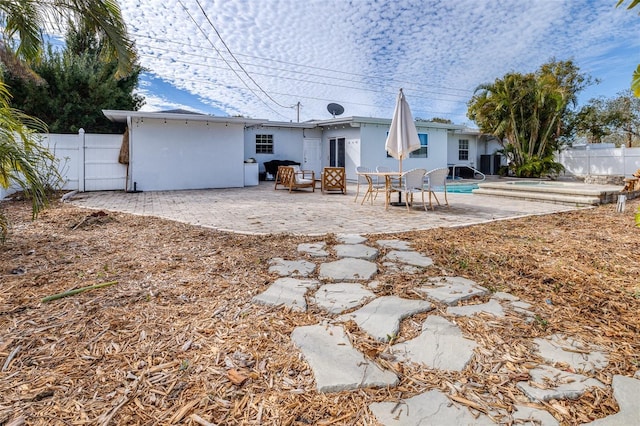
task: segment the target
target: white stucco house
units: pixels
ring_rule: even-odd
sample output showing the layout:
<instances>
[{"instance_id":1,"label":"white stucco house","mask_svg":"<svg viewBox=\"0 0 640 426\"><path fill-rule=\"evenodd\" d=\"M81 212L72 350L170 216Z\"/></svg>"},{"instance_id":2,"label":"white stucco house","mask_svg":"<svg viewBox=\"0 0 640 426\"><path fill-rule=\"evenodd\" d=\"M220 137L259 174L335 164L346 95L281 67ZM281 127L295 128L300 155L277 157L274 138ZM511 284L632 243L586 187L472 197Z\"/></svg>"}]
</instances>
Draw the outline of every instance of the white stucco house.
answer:
<instances>
[{"instance_id":1,"label":"white stucco house","mask_svg":"<svg viewBox=\"0 0 640 426\"><path fill-rule=\"evenodd\" d=\"M312 169L319 175L325 166L344 166L349 180L356 179L356 167L361 165L373 168L385 165L397 170L398 161L388 156L384 147L391 120L387 119L360 117L344 117L296 123L234 117L218 117L193 113L104 110L104 115L113 121L126 123L129 129L129 144L128 187L144 191L236 187L254 184L257 179L247 177L246 167L253 167L249 173L265 172L264 164L274 160L288 160L300 163L303 169ZM450 166L470 166L487 174L497 174L494 154L501 146L495 141L482 137L478 131L459 125L417 121L416 126L423 148L412 153L411 157L403 161L403 171L418 167L428 169ZM247 159L255 159L257 166L244 164Z\"/></svg>"}]
</instances>

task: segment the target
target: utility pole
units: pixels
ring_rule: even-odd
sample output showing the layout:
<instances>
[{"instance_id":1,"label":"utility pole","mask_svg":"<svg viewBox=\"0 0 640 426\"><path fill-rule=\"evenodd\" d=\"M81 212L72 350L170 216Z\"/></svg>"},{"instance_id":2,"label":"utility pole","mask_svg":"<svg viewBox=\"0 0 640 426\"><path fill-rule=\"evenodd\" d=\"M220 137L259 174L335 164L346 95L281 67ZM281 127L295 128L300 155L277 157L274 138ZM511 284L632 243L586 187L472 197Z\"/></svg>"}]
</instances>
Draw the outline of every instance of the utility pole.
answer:
<instances>
[{"instance_id":1,"label":"utility pole","mask_svg":"<svg viewBox=\"0 0 640 426\"><path fill-rule=\"evenodd\" d=\"M297 109L297 123L301 122L300 121L300 108L301 104L299 100L296 105Z\"/></svg>"}]
</instances>

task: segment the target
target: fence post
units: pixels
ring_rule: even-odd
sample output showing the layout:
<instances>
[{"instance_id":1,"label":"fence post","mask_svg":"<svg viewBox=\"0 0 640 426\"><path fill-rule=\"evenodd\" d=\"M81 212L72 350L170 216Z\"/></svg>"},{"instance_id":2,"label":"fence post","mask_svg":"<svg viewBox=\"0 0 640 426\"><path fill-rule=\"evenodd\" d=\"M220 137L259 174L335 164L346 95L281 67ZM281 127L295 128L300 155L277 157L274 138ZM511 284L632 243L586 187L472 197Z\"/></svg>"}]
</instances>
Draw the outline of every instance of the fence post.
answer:
<instances>
[{"instance_id":1,"label":"fence post","mask_svg":"<svg viewBox=\"0 0 640 426\"><path fill-rule=\"evenodd\" d=\"M623 177L626 177L626 148L625 144L621 144L620 148L621 152L622 170Z\"/></svg>"},{"instance_id":2,"label":"fence post","mask_svg":"<svg viewBox=\"0 0 640 426\"><path fill-rule=\"evenodd\" d=\"M78 192L85 192L85 132L83 128L80 128L78 132L79 152L78 159Z\"/></svg>"},{"instance_id":3,"label":"fence post","mask_svg":"<svg viewBox=\"0 0 640 426\"><path fill-rule=\"evenodd\" d=\"M589 144L586 145L587 163L587 171L586 175L589 176L591 175L590 164L591 166L591 152Z\"/></svg>"}]
</instances>

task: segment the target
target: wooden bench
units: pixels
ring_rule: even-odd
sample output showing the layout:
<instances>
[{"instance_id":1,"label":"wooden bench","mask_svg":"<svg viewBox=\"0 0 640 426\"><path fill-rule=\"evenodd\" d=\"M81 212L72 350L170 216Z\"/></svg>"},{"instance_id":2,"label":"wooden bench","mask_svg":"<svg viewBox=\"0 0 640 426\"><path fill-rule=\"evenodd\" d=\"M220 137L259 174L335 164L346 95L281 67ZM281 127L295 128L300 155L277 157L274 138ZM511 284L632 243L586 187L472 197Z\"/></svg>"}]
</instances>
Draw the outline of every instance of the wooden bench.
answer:
<instances>
[{"instance_id":1,"label":"wooden bench","mask_svg":"<svg viewBox=\"0 0 640 426\"><path fill-rule=\"evenodd\" d=\"M310 170L303 170L299 169L299 166L279 166L276 176L274 189L278 189L278 185L281 185L289 189L289 193L294 189L307 188L311 188L314 193L315 191L315 173Z\"/></svg>"}]
</instances>

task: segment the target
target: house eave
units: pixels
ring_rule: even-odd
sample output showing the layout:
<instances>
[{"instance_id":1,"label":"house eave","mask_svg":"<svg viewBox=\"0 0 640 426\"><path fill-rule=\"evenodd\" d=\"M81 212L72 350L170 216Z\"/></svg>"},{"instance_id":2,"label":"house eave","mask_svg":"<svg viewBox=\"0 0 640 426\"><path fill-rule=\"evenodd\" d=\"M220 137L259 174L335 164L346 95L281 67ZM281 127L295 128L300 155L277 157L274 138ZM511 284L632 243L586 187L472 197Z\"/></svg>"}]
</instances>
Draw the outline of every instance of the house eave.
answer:
<instances>
[{"instance_id":1,"label":"house eave","mask_svg":"<svg viewBox=\"0 0 640 426\"><path fill-rule=\"evenodd\" d=\"M268 120L255 119L251 119L240 117L222 117L203 114L153 112L143 111L106 110L102 110L103 114L111 121L116 122L127 122L127 119L134 119L138 118L147 119L154 119L177 120L185 121L217 123L232 124L239 124L247 126L265 123Z\"/></svg>"},{"instance_id":2,"label":"house eave","mask_svg":"<svg viewBox=\"0 0 640 426\"><path fill-rule=\"evenodd\" d=\"M375 125L385 125L390 126L392 121L391 119L368 117L353 116L349 117L342 117L325 120L319 120L311 121L320 127L326 127L343 125L347 125L351 127L360 127L364 124ZM422 121L415 121L416 127L425 127L455 131L460 131L466 128L464 125L449 124L420 120Z\"/></svg>"}]
</instances>

